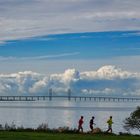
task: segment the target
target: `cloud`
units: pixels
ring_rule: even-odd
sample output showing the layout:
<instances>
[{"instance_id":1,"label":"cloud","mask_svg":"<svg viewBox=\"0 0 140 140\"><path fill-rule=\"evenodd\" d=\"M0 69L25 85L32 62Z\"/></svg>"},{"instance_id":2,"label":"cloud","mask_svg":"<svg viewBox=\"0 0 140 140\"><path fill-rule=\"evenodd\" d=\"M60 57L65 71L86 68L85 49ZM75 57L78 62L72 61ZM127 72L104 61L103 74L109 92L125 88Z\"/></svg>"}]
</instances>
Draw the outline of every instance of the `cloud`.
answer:
<instances>
[{"instance_id":1,"label":"cloud","mask_svg":"<svg viewBox=\"0 0 140 140\"><path fill-rule=\"evenodd\" d=\"M105 0L65 0L34 0L25 1L21 0L22 1L16 0L1 0L0 3L0 43L9 40L14 40L32 37L44 35L60 33L83 32L105 31L120 30L140 30L139 23L140 25L140 11L139 7L140 5L140 1L136 0Z\"/></svg>"},{"instance_id":2,"label":"cloud","mask_svg":"<svg viewBox=\"0 0 140 140\"><path fill-rule=\"evenodd\" d=\"M124 33L123 36L126 37L139 36L140 36L140 31L136 31L138 32L128 33Z\"/></svg>"},{"instance_id":3,"label":"cloud","mask_svg":"<svg viewBox=\"0 0 140 140\"><path fill-rule=\"evenodd\" d=\"M134 73L126 71L111 65L107 65L109 66L104 66L99 69L96 71L92 71L80 72L74 69L69 69L64 72L65 73L56 74L52 74L48 76L30 71L18 72L19 73L9 74L1 74L0 77L0 94L3 95L48 95L48 91L51 87L53 90L53 94L57 95L62 94L67 94L67 90L70 88L72 90L72 94L75 95L94 95L103 96L101 95L108 96L140 96L140 73Z\"/></svg>"},{"instance_id":4,"label":"cloud","mask_svg":"<svg viewBox=\"0 0 140 140\"><path fill-rule=\"evenodd\" d=\"M4 61L15 60L43 60L57 58L65 57L70 56L74 56L80 54L80 52L74 52L70 53L64 53L60 54L48 55L41 56L27 57L16 57L10 56L6 57L0 56L0 61Z\"/></svg>"},{"instance_id":5,"label":"cloud","mask_svg":"<svg viewBox=\"0 0 140 140\"><path fill-rule=\"evenodd\" d=\"M88 13L85 13L85 14L78 17L78 18L82 18L85 19L83 18L87 19L100 21L106 20L107 21L114 21L112 20L116 21L120 19L135 19L140 18L140 14L136 12L132 11L128 12L122 11L121 12L117 11L118 12L96 12L90 13L92 12Z\"/></svg>"}]
</instances>

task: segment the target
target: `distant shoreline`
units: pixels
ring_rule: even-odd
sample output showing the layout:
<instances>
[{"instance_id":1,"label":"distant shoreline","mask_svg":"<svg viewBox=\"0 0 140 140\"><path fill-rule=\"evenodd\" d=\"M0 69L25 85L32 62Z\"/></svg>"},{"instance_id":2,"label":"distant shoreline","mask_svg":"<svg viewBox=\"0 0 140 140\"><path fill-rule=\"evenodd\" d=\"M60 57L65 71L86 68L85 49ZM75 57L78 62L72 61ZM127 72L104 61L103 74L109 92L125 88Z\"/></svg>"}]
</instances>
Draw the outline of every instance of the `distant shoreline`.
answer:
<instances>
[{"instance_id":1,"label":"distant shoreline","mask_svg":"<svg viewBox=\"0 0 140 140\"><path fill-rule=\"evenodd\" d=\"M73 110L77 109L82 110L86 110L84 111L88 110L101 111L131 111L135 109L135 107L84 107L80 106L82 107L76 106L78 107L74 106L38 106L32 105L34 106L28 105L24 106L20 105L11 105L5 106L7 105L1 105L0 108L18 108L16 109L21 108L21 109L24 108L22 109L26 108L39 109L45 109L43 108L48 109L59 109L66 110L64 109Z\"/></svg>"}]
</instances>

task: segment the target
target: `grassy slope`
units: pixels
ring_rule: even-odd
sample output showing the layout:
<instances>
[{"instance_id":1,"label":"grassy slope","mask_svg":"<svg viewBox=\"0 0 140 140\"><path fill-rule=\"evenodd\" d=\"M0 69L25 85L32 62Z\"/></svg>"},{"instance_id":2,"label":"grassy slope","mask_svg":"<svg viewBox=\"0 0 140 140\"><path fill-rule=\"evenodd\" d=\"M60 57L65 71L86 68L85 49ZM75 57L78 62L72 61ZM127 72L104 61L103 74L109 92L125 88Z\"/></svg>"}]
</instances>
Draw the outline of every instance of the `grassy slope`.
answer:
<instances>
[{"instance_id":1,"label":"grassy slope","mask_svg":"<svg viewBox=\"0 0 140 140\"><path fill-rule=\"evenodd\" d=\"M0 132L0 140L140 140L140 136L119 136L103 135L93 135L85 134L87 135L83 134L67 134L57 133L59 134L53 133L55 134L51 133L44 133L40 132L42 133L36 132Z\"/></svg>"}]
</instances>

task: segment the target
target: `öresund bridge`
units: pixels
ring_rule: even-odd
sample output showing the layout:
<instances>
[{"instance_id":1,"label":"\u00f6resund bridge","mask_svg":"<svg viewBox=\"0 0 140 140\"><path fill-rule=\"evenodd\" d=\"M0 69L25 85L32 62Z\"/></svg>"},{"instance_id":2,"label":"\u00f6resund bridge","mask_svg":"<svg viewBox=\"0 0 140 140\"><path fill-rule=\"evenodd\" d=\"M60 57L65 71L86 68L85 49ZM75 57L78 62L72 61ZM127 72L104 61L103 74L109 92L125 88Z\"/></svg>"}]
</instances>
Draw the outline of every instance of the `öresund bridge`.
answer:
<instances>
[{"instance_id":1,"label":"\u00f6resund bridge","mask_svg":"<svg viewBox=\"0 0 140 140\"><path fill-rule=\"evenodd\" d=\"M111 96L113 97L109 96L74 96L71 94L71 90L69 88L66 95L53 95L53 92L51 88L48 93L49 93L48 95L44 96L0 96L0 102L3 101L36 101L43 100L41 101L45 100L44 101L46 100L51 101L57 99L67 99L69 101L87 101L102 102L140 102L140 96L139 98L137 97L117 97Z\"/></svg>"}]
</instances>

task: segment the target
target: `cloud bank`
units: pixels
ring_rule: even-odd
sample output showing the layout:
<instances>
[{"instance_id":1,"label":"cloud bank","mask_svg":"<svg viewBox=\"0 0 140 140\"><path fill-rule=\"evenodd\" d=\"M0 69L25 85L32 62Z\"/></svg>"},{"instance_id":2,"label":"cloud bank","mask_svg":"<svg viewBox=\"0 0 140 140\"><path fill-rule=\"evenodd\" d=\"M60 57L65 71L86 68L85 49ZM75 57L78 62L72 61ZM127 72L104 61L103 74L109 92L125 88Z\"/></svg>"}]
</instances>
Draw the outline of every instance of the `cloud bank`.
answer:
<instances>
[{"instance_id":1,"label":"cloud bank","mask_svg":"<svg viewBox=\"0 0 140 140\"><path fill-rule=\"evenodd\" d=\"M19 0L1 0L0 3L0 43L4 43L7 40L14 40L43 35L60 33L83 32L105 31L120 30L140 30L140 1L138 0L58 0Z\"/></svg>"},{"instance_id":2,"label":"cloud bank","mask_svg":"<svg viewBox=\"0 0 140 140\"><path fill-rule=\"evenodd\" d=\"M140 96L140 73L134 73L126 71L111 65L107 65L109 66L104 66L97 70L96 71L92 71L80 72L74 69L69 69L64 72L65 73L57 74L52 74L48 76L30 71L18 72L18 73L3 75L5 74L0 74L0 95L48 95L48 91L51 87L53 90L53 94L58 95L63 94L63 95L67 94L67 90L70 88L72 91L72 95L94 95L103 96L101 95L108 96Z\"/></svg>"}]
</instances>

